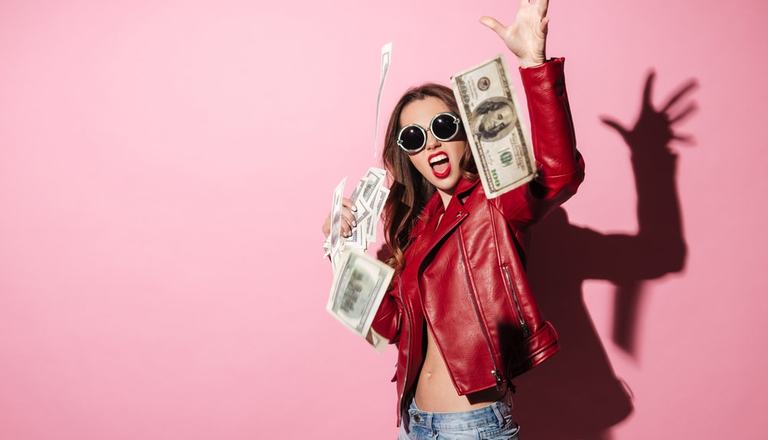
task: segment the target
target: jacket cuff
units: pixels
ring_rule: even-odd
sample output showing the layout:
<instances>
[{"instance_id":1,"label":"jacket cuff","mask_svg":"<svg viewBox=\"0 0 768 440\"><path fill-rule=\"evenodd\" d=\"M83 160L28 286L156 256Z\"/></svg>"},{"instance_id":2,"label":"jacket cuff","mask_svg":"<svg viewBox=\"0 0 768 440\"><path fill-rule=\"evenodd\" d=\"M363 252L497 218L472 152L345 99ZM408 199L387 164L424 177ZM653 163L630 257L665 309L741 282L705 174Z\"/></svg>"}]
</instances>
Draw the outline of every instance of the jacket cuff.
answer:
<instances>
[{"instance_id":1,"label":"jacket cuff","mask_svg":"<svg viewBox=\"0 0 768 440\"><path fill-rule=\"evenodd\" d=\"M555 85L562 84L564 80L564 75L563 71L565 63L565 57L555 57L547 60L537 66L525 67L517 67L520 71L520 76L526 89L537 84L553 84Z\"/></svg>"}]
</instances>

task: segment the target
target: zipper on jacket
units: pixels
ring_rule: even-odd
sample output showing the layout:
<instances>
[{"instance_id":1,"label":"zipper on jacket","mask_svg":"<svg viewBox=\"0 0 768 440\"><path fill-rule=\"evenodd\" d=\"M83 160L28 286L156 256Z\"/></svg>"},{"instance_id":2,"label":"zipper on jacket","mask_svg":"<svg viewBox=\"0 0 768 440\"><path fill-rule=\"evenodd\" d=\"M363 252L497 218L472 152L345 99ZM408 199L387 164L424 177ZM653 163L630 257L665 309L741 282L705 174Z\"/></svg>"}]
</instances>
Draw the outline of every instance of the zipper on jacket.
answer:
<instances>
[{"instance_id":1,"label":"zipper on jacket","mask_svg":"<svg viewBox=\"0 0 768 440\"><path fill-rule=\"evenodd\" d=\"M521 329L523 333L524 337L528 337L530 332L528 326L524 320L522 312L516 290L512 282L508 267L507 265L502 265L502 270L508 285L512 294L513 301L516 309Z\"/></svg>"},{"instance_id":2,"label":"zipper on jacket","mask_svg":"<svg viewBox=\"0 0 768 440\"><path fill-rule=\"evenodd\" d=\"M399 275L398 286L401 300L403 301L403 310L406 315L406 321L409 326L408 333L408 352L406 352L406 363L402 389L398 404L398 409L399 417L402 418L403 397L408 384L407 380L409 375L409 367L410 355L409 353L412 349L412 337L413 329L409 327L413 325L409 314L408 313L408 308L405 303L405 300L402 294L402 282L401 275ZM402 328L400 330L402 333Z\"/></svg>"},{"instance_id":3,"label":"zipper on jacket","mask_svg":"<svg viewBox=\"0 0 768 440\"><path fill-rule=\"evenodd\" d=\"M469 290L469 297L486 341L486 345L494 368L491 373L495 380L497 390L501 390L503 381L495 361L491 347L490 340L485 324L479 312L479 307L475 301L475 296L471 281L469 274L469 269L466 261L464 257L466 252L463 235L460 228L458 229L459 237L459 242L462 250L461 254L462 262L464 266L464 273L466 278L467 286Z\"/></svg>"}]
</instances>

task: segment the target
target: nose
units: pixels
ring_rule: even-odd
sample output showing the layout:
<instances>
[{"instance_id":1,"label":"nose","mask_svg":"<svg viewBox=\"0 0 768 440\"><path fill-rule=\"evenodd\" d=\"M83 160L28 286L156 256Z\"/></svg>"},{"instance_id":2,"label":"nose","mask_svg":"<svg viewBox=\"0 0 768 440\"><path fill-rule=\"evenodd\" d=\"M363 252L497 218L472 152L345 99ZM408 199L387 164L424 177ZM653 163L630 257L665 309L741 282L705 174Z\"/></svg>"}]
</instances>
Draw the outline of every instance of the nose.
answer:
<instances>
[{"instance_id":1,"label":"nose","mask_svg":"<svg viewBox=\"0 0 768 440\"><path fill-rule=\"evenodd\" d=\"M434 137L430 129L428 132L427 130L427 138L426 149L429 150L433 149L441 145L440 141Z\"/></svg>"}]
</instances>

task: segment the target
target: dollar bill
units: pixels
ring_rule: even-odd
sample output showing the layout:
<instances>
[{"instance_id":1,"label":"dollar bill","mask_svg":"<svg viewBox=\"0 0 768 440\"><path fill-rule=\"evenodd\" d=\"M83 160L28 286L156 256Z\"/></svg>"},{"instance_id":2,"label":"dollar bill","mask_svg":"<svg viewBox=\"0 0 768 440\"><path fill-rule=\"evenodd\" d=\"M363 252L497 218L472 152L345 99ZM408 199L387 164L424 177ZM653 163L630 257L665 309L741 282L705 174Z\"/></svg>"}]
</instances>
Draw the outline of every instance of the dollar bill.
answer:
<instances>
[{"instance_id":1,"label":"dollar bill","mask_svg":"<svg viewBox=\"0 0 768 440\"><path fill-rule=\"evenodd\" d=\"M367 237L361 225L366 223L370 215L370 210L366 204L361 199L362 190L366 183L365 179L361 179L358 183L350 198L355 205L356 209L355 214L355 219L357 223L357 227L353 228L350 236L345 239L345 246L348 245L363 250L367 249Z\"/></svg>"},{"instance_id":2,"label":"dollar bill","mask_svg":"<svg viewBox=\"0 0 768 440\"><path fill-rule=\"evenodd\" d=\"M378 224L378 219L380 218L384 204L389 194L389 190L383 186L380 186L377 190L374 198L373 199L371 209L375 214L367 225L366 235L369 242L376 242L376 235Z\"/></svg>"},{"instance_id":3,"label":"dollar bill","mask_svg":"<svg viewBox=\"0 0 768 440\"><path fill-rule=\"evenodd\" d=\"M366 334L365 340L371 345L378 351L383 351L386 347L389 342L385 337L379 334L372 328L370 328L367 335Z\"/></svg>"},{"instance_id":4,"label":"dollar bill","mask_svg":"<svg viewBox=\"0 0 768 440\"><path fill-rule=\"evenodd\" d=\"M457 101L467 137L487 198L493 198L512 190L533 179L536 173L535 160L528 133L520 117L519 109L503 58L499 56L477 66L452 76L452 88Z\"/></svg>"},{"instance_id":5,"label":"dollar bill","mask_svg":"<svg viewBox=\"0 0 768 440\"><path fill-rule=\"evenodd\" d=\"M381 51L380 76L379 85L377 96L373 142L374 146L373 150L374 158L376 158L378 153L376 148L377 144L379 115L381 99L384 84L391 64L392 48L392 43L390 42L382 46Z\"/></svg>"},{"instance_id":6,"label":"dollar bill","mask_svg":"<svg viewBox=\"0 0 768 440\"><path fill-rule=\"evenodd\" d=\"M323 244L324 256L330 256L335 270L337 258L347 245L359 250L366 251L370 243L375 242L378 224L384 205L389 194L389 190L385 185L386 171L372 166L357 184L351 196L351 200L355 205L357 210L355 212L356 227L352 228L352 234L348 237L341 237L343 190L347 178L343 179L334 191L331 212L331 232Z\"/></svg>"},{"instance_id":7,"label":"dollar bill","mask_svg":"<svg viewBox=\"0 0 768 440\"><path fill-rule=\"evenodd\" d=\"M367 172L364 178L366 180L366 184L362 190L362 199L370 206L373 201L376 191L383 183L385 178L386 172L382 169L371 167Z\"/></svg>"},{"instance_id":8,"label":"dollar bill","mask_svg":"<svg viewBox=\"0 0 768 440\"><path fill-rule=\"evenodd\" d=\"M330 240L330 254L333 267L334 265L334 271L337 264L337 260L342 248L343 242L341 239L341 229L343 192L346 181L346 177L345 176L337 186L334 191L332 200L331 217L330 232L329 236Z\"/></svg>"},{"instance_id":9,"label":"dollar bill","mask_svg":"<svg viewBox=\"0 0 768 440\"><path fill-rule=\"evenodd\" d=\"M381 344L380 337L369 332L375 315L392 278L394 272L393 268L361 251L347 248L342 252L340 261L335 274L328 302L326 308L328 312L348 328L375 346Z\"/></svg>"},{"instance_id":10,"label":"dollar bill","mask_svg":"<svg viewBox=\"0 0 768 440\"><path fill-rule=\"evenodd\" d=\"M384 202L389 191L384 185L386 174L385 170L379 168L371 167L367 172L365 179L367 183L363 188L362 197L362 201L371 213L371 217L362 225L361 229L365 234L368 242L375 242L376 238L376 231L383 206L382 197L382 193L385 192L383 200Z\"/></svg>"},{"instance_id":11,"label":"dollar bill","mask_svg":"<svg viewBox=\"0 0 768 440\"><path fill-rule=\"evenodd\" d=\"M323 252L324 250L323 256L326 257L330 256L331 251L330 238L330 234L325 240L323 244Z\"/></svg>"}]
</instances>

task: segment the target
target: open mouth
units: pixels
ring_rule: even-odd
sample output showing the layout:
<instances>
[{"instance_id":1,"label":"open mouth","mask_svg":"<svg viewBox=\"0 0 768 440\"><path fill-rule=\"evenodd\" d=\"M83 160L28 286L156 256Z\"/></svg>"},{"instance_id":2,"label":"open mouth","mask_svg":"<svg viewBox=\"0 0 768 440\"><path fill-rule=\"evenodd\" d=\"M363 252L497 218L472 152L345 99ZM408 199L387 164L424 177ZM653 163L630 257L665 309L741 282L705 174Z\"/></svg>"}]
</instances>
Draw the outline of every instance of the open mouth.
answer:
<instances>
[{"instance_id":1,"label":"open mouth","mask_svg":"<svg viewBox=\"0 0 768 440\"><path fill-rule=\"evenodd\" d=\"M439 152L429 156L428 161L434 175L439 178L443 178L447 177L450 173L451 169L449 158L447 154L443 152Z\"/></svg>"}]
</instances>

